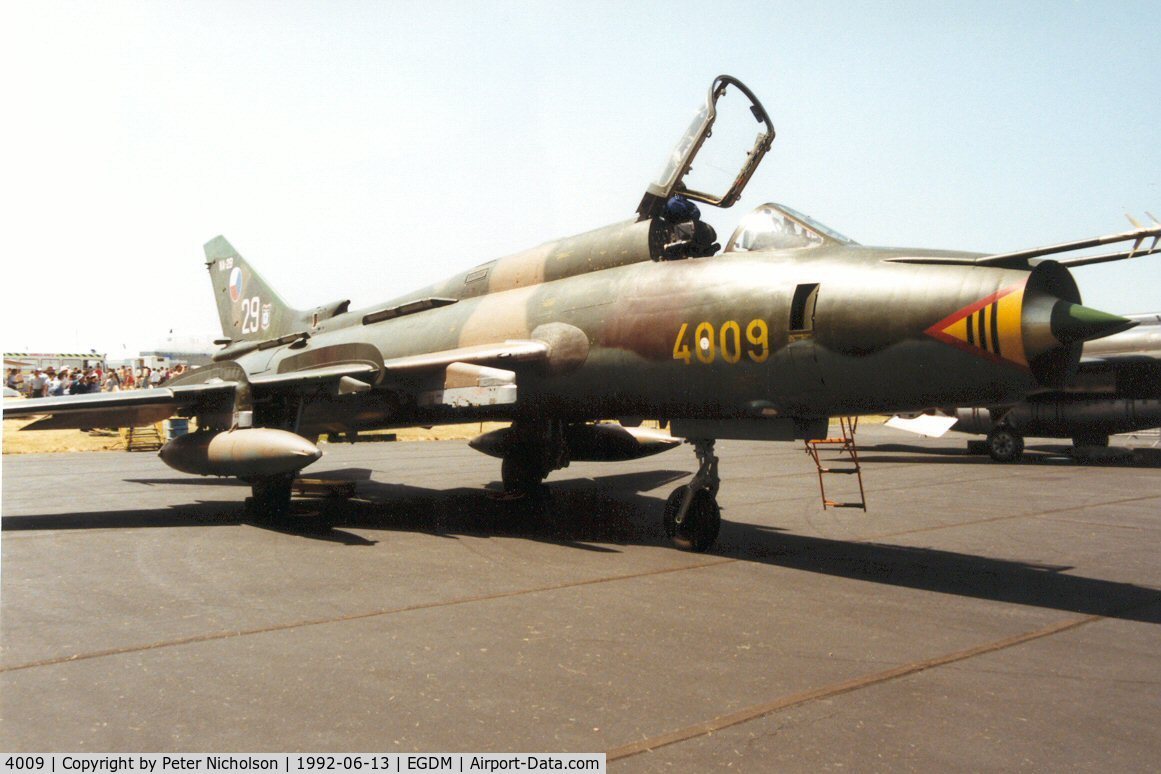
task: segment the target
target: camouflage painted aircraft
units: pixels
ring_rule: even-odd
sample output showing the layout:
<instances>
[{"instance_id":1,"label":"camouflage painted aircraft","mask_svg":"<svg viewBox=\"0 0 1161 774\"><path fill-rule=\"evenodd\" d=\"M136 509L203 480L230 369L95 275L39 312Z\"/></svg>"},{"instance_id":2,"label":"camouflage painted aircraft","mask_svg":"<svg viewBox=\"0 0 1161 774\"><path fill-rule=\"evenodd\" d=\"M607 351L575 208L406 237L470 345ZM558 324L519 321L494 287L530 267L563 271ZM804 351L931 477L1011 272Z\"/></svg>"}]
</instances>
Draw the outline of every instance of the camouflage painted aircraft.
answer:
<instances>
[{"instance_id":1,"label":"camouflage painted aircraft","mask_svg":"<svg viewBox=\"0 0 1161 774\"><path fill-rule=\"evenodd\" d=\"M222 237L205 246L206 262L226 339L213 362L154 390L31 400L4 407L8 416L50 415L29 428L136 426L175 415L196 418L198 432L172 440L159 454L168 465L194 474L236 476L252 484L251 511L272 519L287 512L294 475L322 455L313 441L319 433L485 420L511 420L511 427L474 439L473 447L502 458L502 479L508 491L531 489L572 460L624 460L660 451L680 442L637 427L643 417L666 421L674 437L690 442L700 465L689 483L676 489L665 503L663 528L681 546L703 551L715 541L720 525L715 439L793 440L826 437L829 417L922 409L934 405L988 406L1014 402L1035 389L1061 383L1077 368L1083 342L1126 329L1133 322L1084 307L1066 266L1157 252L1161 228L1146 229L1064 245L997 255L863 246L788 207L765 203L746 216L722 248L691 202L726 208L736 201L775 137L770 117L754 95L735 78L721 75L632 219L482 264L438 284L359 311L344 300L309 309L290 308ZM758 135L722 194L694 188L687 176L714 126L728 89L746 121L756 121ZM1044 258L1092 246L1132 244L1119 252L1054 261Z\"/></svg>"}]
</instances>

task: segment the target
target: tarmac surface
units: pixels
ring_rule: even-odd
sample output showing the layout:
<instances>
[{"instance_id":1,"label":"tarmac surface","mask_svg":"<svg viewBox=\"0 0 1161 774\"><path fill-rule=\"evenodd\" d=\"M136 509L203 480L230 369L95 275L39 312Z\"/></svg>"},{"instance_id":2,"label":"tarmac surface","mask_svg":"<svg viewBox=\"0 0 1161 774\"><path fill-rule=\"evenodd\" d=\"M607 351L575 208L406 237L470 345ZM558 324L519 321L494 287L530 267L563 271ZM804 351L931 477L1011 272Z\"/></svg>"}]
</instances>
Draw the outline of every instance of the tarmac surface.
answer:
<instances>
[{"instance_id":1,"label":"tarmac surface","mask_svg":"<svg viewBox=\"0 0 1161 774\"><path fill-rule=\"evenodd\" d=\"M1032 442L1025 462L1004 466L964 453L964 438L920 439L873 425L859 430L869 509L822 509L814 466L798 445L720 442L723 527L717 546L701 555L671 548L659 524L664 497L696 467L689 447L630 463L576 464L552 475L545 499L497 501L499 463L457 442L331 445L308 475L359 480L357 499L339 507L296 498L292 522L277 529L245 521L241 505L247 486L172 472L151 454L104 453L4 456L0 590L0 749L7 751L607 752L610 771L1031 770L1156 770L1161 754L1161 455L1156 436L1113 440L1141 448L1079 466L1060 442ZM841 496L854 478L835 475L833 491Z\"/></svg>"}]
</instances>

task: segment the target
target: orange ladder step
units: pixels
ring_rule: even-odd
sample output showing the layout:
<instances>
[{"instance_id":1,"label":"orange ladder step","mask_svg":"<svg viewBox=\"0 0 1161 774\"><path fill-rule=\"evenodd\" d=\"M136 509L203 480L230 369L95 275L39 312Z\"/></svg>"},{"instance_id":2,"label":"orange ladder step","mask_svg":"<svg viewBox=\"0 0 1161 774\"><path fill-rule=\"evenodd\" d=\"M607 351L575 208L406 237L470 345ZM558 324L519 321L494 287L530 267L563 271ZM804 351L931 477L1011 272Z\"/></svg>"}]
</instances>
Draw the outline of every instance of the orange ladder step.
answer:
<instances>
[{"instance_id":1,"label":"orange ladder step","mask_svg":"<svg viewBox=\"0 0 1161 774\"><path fill-rule=\"evenodd\" d=\"M809 440L805 441L805 450L814 460L818 473L821 499L824 508L861 508L866 512L866 501L857 449L854 439L858 417L839 417L839 425L843 436ZM859 501L838 501L827 497L824 478L824 474L856 475L859 487ZM821 447L831 448L838 456L824 462L820 457ZM853 466L831 467L830 463L835 461L850 462Z\"/></svg>"}]
</instances>

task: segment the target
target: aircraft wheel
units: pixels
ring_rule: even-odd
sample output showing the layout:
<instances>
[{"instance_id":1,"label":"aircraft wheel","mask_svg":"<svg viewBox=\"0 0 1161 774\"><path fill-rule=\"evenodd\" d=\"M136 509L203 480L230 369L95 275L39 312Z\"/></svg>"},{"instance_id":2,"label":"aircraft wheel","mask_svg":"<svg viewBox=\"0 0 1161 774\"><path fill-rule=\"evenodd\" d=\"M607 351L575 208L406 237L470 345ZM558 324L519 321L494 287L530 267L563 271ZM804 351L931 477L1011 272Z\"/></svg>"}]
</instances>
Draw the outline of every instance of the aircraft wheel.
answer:
<instances>
[{"instance_id":1,"label":"aircraft wheel","mask_svg":"<svg viewBox=\"0 0 1161 774\"><path fill-rule=\"evenodd\" d=\"M1072 437L1074 447L1095 447L1104 448L1109 446L1109 436L1104 434L1096 433L1091 434L1086 434L1076 435Z\"/></svg>"},{"instance_id":2,"label":"aircraft wheel","mask_svg":"<svg viewBox=\"0 0 1161 774\"><path fill-rule=\"evenodd\" d=\"M717 539L721 525L720 508L711 492L707 489L699 489L694 492L693 499L682 523L677 525L676 519L687 490L685 485L674 490L668 498L664 507L663 523L666 534L677 547L694 552L703 552L709 549Z\"/></svg>"},{"instance_id":3,"label":"aircraft wheel","mask_svg":"<svg viewBox=\"0 0 1161 774\"><path fill-rule=\"evenodd\" d=\"M992 429L987 438L988 455L995 461L1002 463L1012 463L1017 461L1022 457L1024 449L1024 439L1019 433L1008 427L1000 426Z\"/></svg>"},{"instance_id":4,"label":"aircraft wheel","mask_svg":"<svg viewBox=\"0 0 1161 774\"><path fill-rule=\"evenodd\" d=\"M537 466L515 457L505 457L502 462L501 477L505 491L512 493L532 493L538 489L546 476Z\"/></svg>"},{"instance_id":5,"label":"aircraft wheel","mask_svg":"<svg viewBox=\"0 0 1161 774\"><path fill-rule=\"evenodd\" d=\"M252 481L252 497L246 498L245 503L247 514L258 519L271 520L285 519L289 514L294 475L284 475L258 479Z\"/></svg>"}]
</instances>

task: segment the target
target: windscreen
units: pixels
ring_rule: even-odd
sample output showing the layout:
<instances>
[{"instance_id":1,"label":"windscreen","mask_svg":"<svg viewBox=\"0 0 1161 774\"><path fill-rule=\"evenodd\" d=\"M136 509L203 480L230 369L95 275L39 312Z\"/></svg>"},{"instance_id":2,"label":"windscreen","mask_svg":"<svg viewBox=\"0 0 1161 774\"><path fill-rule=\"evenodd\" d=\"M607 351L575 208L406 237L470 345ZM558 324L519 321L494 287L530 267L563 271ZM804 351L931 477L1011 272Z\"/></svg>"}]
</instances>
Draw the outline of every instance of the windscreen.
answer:
<instances>
[{"instance_id":1,"label":"windscreen","mask_svg":"<svg viewBox=\"0 0 1161 774\"><path fill-rule=\"evenodd\" d=\"M735 231L726 247L726 252L796 249L817 247L827 243L856 244L853 240L803 214L782 205L770 203L760 206L746 216Z\"/></svg>"}]
</instances>

